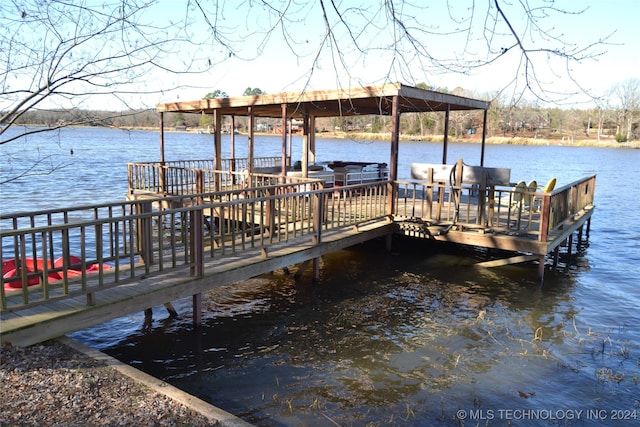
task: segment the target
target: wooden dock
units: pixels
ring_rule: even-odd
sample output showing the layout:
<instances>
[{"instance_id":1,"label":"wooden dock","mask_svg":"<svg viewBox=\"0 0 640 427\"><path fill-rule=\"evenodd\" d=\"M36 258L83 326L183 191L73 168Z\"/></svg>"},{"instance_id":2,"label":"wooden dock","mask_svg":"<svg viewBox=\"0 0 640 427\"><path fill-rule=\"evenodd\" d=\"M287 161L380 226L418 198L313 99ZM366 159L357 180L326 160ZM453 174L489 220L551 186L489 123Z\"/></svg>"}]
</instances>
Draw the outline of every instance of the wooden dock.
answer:
<instances>
[{"instance_id":1,"label":"wooden dock","mask_svg":"<svg viewBox=\"0 0 640 427\"><path fill-rule=\"evenodd\" d=\"M555 251L587 223L593 211L592 199L595 177L588 177L547 194L539 194L541 209L534 211L512 203L504 206L498 202L513 190L492 188L479 191L477 187L463 185L457 189L444 184L415 181L385 181L328 189L302 182L258 186L215 193L201 193L172 197L151 198L147 193L141 199L118 203L0 217L2 248L13 246L12 252L3 249L2 257L20 260L41 258L41 270L29 272L26 263L12 275L2 270L3 285L11 282L16 289L1 288L1 340L16 345L28 345L101 323L114 318L190 296L194 298L194 323L200 323L199 295L218 286L234 283L281 268L318 268L317 260L324 254L370 240L400 233L412 237L513 252L513 258L494 260L487 267L536 259L544 269L544 256ZM37 285L19 286L33 282L35 277Z\"/></svg>"},{"instance_id":2,"label":"wooden dock","mask_svg":"<svg viewBox=\"0 0 640 427\"><path fill-rule=\"evenodd\" d=\"M298 265L301 270L312 264L315 278L318 273L318 258L326 253L379 237L387 238L387 248L395 234L508 252L509 256L482 262L480 268L537 260L539 280L544 278L546 255L553 254L553 266L557 265L560 245L570 247L575 232L581 239L586 225L588 231L594 207L595 176L583 177L550 191L514 186L500 170L501 180L494 180L495 170L483 167L488 102L397 84L384 86L162 103L156 107L160 117L160 161L128 164L129 191L125 202L0 216L0 247L2 286L0 290L0 342L28 345L192 295L194 324L201 322L200 294L221 285L230 284L280 268ZM342 117L354 115L390 115L390 158L384 169L377 169L375 181L350 185L347 172L315 170L315 117ZM398 160L401 113L443 113L445 118L442 165L427 166L420 180L398 180ZM213 124L213 159L166 161L164 157L164 113L212 114ZM468 167L460 158L455 165L447 165L449 116L451 112L478 110L483 117L480 165ZM284 130L293 119L301 122L303 148L300 171L292 167L286 135L282 133L282 155L277 158L254 158L254 132L257 117L281 118ZM244 116L248 124L248 158L222 159L222 118ZM234 153L234 132L229 152Z\"/></svg>"}]
</instances>

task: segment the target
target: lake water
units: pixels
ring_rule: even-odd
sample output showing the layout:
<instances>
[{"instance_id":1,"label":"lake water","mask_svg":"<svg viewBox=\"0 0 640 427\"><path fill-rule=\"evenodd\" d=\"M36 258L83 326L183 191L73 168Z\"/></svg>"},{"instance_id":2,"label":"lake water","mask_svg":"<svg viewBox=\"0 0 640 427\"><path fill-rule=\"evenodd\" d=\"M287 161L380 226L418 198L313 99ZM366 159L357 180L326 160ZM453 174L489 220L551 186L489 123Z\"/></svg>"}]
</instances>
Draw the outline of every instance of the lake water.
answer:
<instances>
[{"instance_id":1,"label":"lake water","mask_svg":"<svg viewBox=\"0 0 640 427\"><path fill-rule=\"evenodd\" d=\"M624 149L491 145L486 148L486 166L511 167L512 181L536 179L540 184L555 176L559 185L597 173L596 204L588 245L568 270L547 274L542 289L536 285L536 267L522 265L479 271L469 267L475 254L398 241L391 254L377 241L322 257L320 282L313 286L307 274L298 281L280 271L205 294L203 327L192 329L190 300L174 302L181 316L169 319L164 308L154 308L154 321L147 325L141 312L75 333L73 337L260 426L279 426L572 425L640 425L640 222L637 207L637 184L640 180L640 151ZM50 175L29 178L0 186L3 213L123 199L126 192L126 161L158 161L158 132L95 129L66 129L55 135L31 137L27 146L12 144L1 147L3 179L22 164L53 154L70 165ZM317 159L388 162L390 148L387 142L318 139ZM208 158L212 152L211 135L166 134L166 160ZM441 144L406 142L400 144L399 178L409 178L410 162L440 163ZM466 164L479 164L479 144L450 144L448 161L463 158ZM256 156L280 155L280 137L257 137ZM245 156L246 138L237 136L237 157ZM300 144L295 140L293 158L299 159Z\"/></svg>"}]
</instances>

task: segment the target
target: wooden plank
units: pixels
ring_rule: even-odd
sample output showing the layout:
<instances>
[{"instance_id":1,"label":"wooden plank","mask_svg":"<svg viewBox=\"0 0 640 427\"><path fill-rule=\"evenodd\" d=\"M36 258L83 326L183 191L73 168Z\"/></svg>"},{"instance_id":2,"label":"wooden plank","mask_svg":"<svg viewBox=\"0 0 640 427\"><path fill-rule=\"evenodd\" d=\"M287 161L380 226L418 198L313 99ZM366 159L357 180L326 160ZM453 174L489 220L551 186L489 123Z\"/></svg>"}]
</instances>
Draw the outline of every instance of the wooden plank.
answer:
<instances>
[{"instance_id":1,"label":"wooden plank","mask_svg":"<svg viewBox=\"0 0 640 427\"><path fill-rule=\"evenodd\" d=\"M480 268L489 268L502 266L520 263L532 261L537 259L540 257L537 255L522 255L518 256L513 257L494 260L476 263L473 267Z\"/></svg>"}]
</instances>

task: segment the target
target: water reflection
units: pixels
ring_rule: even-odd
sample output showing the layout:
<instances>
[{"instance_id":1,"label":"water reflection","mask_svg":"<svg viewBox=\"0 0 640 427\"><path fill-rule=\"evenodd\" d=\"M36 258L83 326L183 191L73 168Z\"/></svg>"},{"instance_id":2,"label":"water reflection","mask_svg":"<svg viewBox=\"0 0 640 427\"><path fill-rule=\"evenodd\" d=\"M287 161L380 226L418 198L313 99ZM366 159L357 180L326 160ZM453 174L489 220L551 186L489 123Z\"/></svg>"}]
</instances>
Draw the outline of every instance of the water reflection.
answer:
<instances>
[{"instance_id":1,"label":"water reflection","mask_svg":"<svg viewBox=\"0 0 640 427\"><path fill-rule=\"evenodd\" d=\"M152 329L135 331L122 341L110 343L103 335L101 347L110 354L256 424L263 425L352 425L433 425L458 425L455 415L459 408L565 408L594 402L609 394L615 382L603 372L599 381L593 374L603 362L620 361L621 357L598 349L599 343L577 319L579 312L573 305L574 281L572 274L548 275L543 290L535 282L535 266L515 266L493 270L475 270L469 264L485 255L436 251L424 244L402 245L396 254L385 253L382 242L375 242L323 257L321 280L315 287L307 275L297 280L281 271L209 292L204 298L205 316L203 326L195 331L190 327L190 299L176 303L180 318L160 320L165 315L159 307ZM629 381L618 397L633 405L638 382ZM589 352L600 356L600 362L584 355ZM639 370L630 363L629 373Z\"/></svg>"}]
</instances>

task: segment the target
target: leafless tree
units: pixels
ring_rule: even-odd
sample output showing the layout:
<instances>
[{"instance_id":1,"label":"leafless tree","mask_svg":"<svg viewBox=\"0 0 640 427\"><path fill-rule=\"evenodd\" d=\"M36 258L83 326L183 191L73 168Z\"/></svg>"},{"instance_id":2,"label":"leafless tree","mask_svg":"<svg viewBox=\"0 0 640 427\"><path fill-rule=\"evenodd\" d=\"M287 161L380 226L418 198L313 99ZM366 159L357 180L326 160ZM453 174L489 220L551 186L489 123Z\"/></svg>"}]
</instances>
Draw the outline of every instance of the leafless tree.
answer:
<instances>
[{"instance_id":1,"label":"leafless tree","mask_svg":"<svg viewBox=\"0 0 640 427\"><path fill-rule=\"evenodd\" d=\"M100 118L78 113L76 120L61 120L45 128L25 127L14 128L26 112L42 109L90 110L103 109L104 104L112 104L116 110L127 110L131 99L156 91L171 89L170 82L163 88L141 86L152 72L160 70L166 75L203 72L215 65L210 57L197 56L199 44L215 42L215 35L200 36L191 30L193 8L186 7L181 16L170 22L156 22L149 13L155 3L132 0L106 1L102 2L50 0L8 0L0 5L0 121L0 146L43 132L50 132L66 126L99 122ZM50 172L64 165L53 160L51 155L33 157L33 164L18 171L4 165L2 181L12 180L18 177ZM12 159L4 156L8 165ZM4 172L11 169L11 177Z\"/></svg>"},{"instance_id":2,"label":"leafless tree","mask_svg":"<svg viewBox=\"0 0 640 427\"><path fill-rule=\"evenodd\" d=\"M533 4L524 0L450 1L436 4L419 0L338 1L324 0L313 2L290 0L188 0L183 3L136 0L73 1L57 0L7 0L0 5L0 146L35 133L95 120L84 115L77 121L62 121L45 129L31 128L9 131L27 111L42 109L105 109L98 97L111 101L117 110L146 107L129 103L152 93L168 92L180 86L179 80L168 77L153 87L159 72L166 77L205 72L218 66L229 57L249 61L260 57L273 46L295 58L300 67L285 72L298 90L306 89L315 75L321 73L335 77L337 87L394 82L413 84L432 80L434 75L445 73L469 74L479 69L500 65L510 70L512 78L501 86L512 91L512 104L527 93L546 101L571 95L552 91L548 73L564 73L572 80L570 64L597 56L607 37L578 44L547 23L554 17L577 18L584 10L562 10L551 0ZM360 81L357 70L376 69L379 75L372 81ZM174 8L176 13L157 13L163 8Z\"/></svg>"},{"instance_id":3,"label":"leafless tree","mask_svg":"<svg viewBox=\"0 0 640 427\"><path fill-rule=\"evenodd\" d=\"M360 2L329 0L314 2L300 2L289 0L264 0L236 2L195 0L209 24L209 30L214 34L221 32L223 19L231 8L240 8L250 31L236 31L236 40L258 46L252 59L260 55L270 42L281 42L281 47L297 57L308 83L315 74L330 68L339 85L368 84L373 82L359 82L356 70L365 67L379 67L379 81L414 83L432 80L435 75L446 73L468 74L484 68L501 66L510 70L510 78L502 87L512 91L512 104L527 94L544 102L561 100L583 90L571 73L572 65L599 56L610 35L578 42L553 23L570 19L579 20L586 8L569 10L558 7L554 0L536 2L503 0L428 2L421 0L384 0ZM553 87L559 77L575 83L571 90L561 92ZM229 51L241 52L237 43L227 39Z\"/></svg>"},{"instance_id":4,"label":"leafless tree","mask_svg":"<svg viewBox=\"0 0 640 427\"><path fill-rule=\"evenodd\" d=\"M624 140L631 141L637 137L634 131L637 125L637 121L640 114L640 79L632 78L624 81L616 85L613 91L617 100L617 104L619 114L618 133L625 136Z\"/></svg>"}]
</instances>

